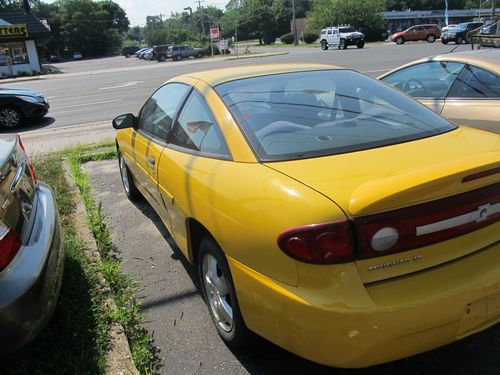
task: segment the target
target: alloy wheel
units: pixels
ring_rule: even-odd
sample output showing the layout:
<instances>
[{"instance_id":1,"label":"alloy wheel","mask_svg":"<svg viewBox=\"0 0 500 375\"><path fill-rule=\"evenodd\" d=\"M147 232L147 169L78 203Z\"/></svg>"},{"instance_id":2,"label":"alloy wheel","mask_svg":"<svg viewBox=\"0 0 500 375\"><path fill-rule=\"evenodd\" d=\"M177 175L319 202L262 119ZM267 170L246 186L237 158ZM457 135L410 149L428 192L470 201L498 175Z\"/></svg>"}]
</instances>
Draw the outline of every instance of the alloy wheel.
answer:
<instances>
[{"instance_id":1,"label":"alloy wheel","mask_svg":"<svg viewBox=\"0 0 500 375\"><path fill-rule=\"evenodd\" d=\"M8 128L16 128L19 124L21 120L21 116L17 110L12 108L5 108L0 111L0 123L3 127Z\"/></svg>"},{"instance_id":2,"label":"alloy wheel","mask_svg":"<svg viewBox=\"0 0 500 375\"><path fill-rule=\"evenodd\" d=\"M233 310L232 301L230 295L230 287L227 280L227 276L223 274L222 269L218 263L217 259L210 253L205 253L202 262L202 278L208 301L211 310L219 327L226 332L230 332L233 327Z\"/></svg>"}]
</instances>

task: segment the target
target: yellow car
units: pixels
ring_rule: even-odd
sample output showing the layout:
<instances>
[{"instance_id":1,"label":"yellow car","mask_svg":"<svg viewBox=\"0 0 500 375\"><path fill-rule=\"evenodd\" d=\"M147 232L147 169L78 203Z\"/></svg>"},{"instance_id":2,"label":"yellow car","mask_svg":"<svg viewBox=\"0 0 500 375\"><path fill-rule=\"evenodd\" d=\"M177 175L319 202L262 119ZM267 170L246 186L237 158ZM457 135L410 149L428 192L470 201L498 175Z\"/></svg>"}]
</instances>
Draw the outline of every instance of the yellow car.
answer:
<instances>
[{"instance_id":1,"label":"yellow car","mask_svg":"<svg viewBox=\"0 0 500 375\"><path fill-rule=\"evenodd\" d=\"M229 346L243 347L255 333L300 356L322 364L341 367L363 367L398 359L444 345L489 327L500 320L500 136L471 128L457 127L418 102L383 83L356 72L325 65L293 65L287 64L238 67L186 74L167 81L146 101L138 116L129 113L114 119L121 175L126 194L133 200L144 196L156 210L186 258L198 266L205 299L218 332Z\"/></svg>"},{"instance_id":2,"label":"yellow car","mask_svg":"<svg viewBox=\"0 0 500 375\"><path fill-rule=\"evenodd\" d=\"M399 67L379 77L383 81L397 88L418 100L443 116L459 124L477 127L484 130L500 133L500 50L483 49L481 50L469 51L445 54L421 59Z\"/></svg>"}]
</instances>

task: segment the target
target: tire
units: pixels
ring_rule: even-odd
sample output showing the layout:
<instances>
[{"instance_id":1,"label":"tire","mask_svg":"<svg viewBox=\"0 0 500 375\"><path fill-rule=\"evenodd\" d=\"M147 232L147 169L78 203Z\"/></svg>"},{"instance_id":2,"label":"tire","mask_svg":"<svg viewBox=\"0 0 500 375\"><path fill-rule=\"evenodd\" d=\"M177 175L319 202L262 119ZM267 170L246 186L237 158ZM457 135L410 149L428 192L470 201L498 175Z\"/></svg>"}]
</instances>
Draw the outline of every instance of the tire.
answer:
<instances>
[{"instance_id":1,"label":"tire","mask_svg":"<svg viewBox=\"0 0 500 375\"><path fill-rule=\"evenodd\" d=\"M226 344L231 347L236 349L240 349L248 345L252 340L253 334L249 331L244 322L240 311L234 286L228 263L224 254L216 242L210 237L205 237L200 243L198 255L198 267L200 278L200 283L204 299L206 303L213 322L219 334Z\"/></svg>"},{"instance_id":2,"label":"tire","mask_svg":"<svg viewBox=\"0 0 500 375\"><path fill-rule=\"evenodd\" d=\"M328 50L329 46L326 40L322 40L320 43L321 49L324 50Z\"/></svg>"},{"instance_id":3,"label":"tire","mask_svg":"<svg viewBox=\"0 0 500 375\"><path fill-rule=\"evenodd\" d=\"M162 55L159 56L158 59L159 62L165 62L166 60L166 56L162 54Z\"/></svg>"},{"instance_id":4,"label":"tire","mask_svg":"<svg viewBox=\"0 0 500 375\"><path fill-rule=\"evenodd\" d=\"M433 34L429 34L426 39L428 43L434 43L436 39L435 35Z\"/></svg>"},{"instance_id":5,"label":"tire","mask_svg":"<svg viewBox=\"0 0 500 375\"><path fill-rule=\"evenodd\" d=\"M19 127L22 122L24 118L23 114L17 107L7 106L0 108L0 127L7 129L15 129Z\"/></svg>"},{"instance_id":6,"label":"tire","mask_svg":"<svg viewBox=\"0 0 500 375\"><path fill-rule=\"evenodd\" d=\"M121 178L124 190L128 199L132 202L137 202L142 199L142 195L135 185L133 178L125 162L122 153L118 148L118 161Z\"/></svg>"},{"instance_id":7,"label":"tire","mask_svg":"<svg viewBox=\"0 0 500 375\"><path fill-rule=\"evenodd\" d=\"M363 48L365 44L364 42L364 41L357 44L357 48L362 49Z\"/></svg>"},{"instance_id":8,"label":"tire","mask_svg":"<svg viewBox=\"0 0 500 375\"><path fill-rule=\"evenodd\" d=\"M441 39L441 43L445 45L449 44L448 43L448 41L442 40Z\"/></svg>"},{"instance_id":9,"label":"tire","mask_svg":"<svg viewBox=\"0 0 500 375\"><path fill-rule=\"evenodd\" d=\"M200 58L204 56L203 55L201 52L199 52L196 54L196 58Z\"/></svg>"},{"instance_id":10,"label":"tire","mask_svg":"<svg viewBox=\"0 0 500 375\"><path fill-rule=\"evenodd\" d=\"M401 45L405 43L405 39L404 38L400 36L400 38L399 36L396 40L396 44L398 45Z\"/></svg>"},{"instance_id":11,"label":"tire","mask_svg":"<svg viewBox=\"0 0 500 375\"><path fill-rule=\"evenodd\" d=\"M347 48L347 44L345 40L343 39L341 39L338 46L338 49L345 49Z\"/></svg>"},{"instance_id":12,"label":"tire","mask_svg":"<svg viewBox=\"0 0 500 375\"><path fill-rule=\"evenodd\" d=\"M464 39L460 36L457 36L456 39L455 43L458 44L462 44L463 40Z\"/></svg>"}]
</instances>

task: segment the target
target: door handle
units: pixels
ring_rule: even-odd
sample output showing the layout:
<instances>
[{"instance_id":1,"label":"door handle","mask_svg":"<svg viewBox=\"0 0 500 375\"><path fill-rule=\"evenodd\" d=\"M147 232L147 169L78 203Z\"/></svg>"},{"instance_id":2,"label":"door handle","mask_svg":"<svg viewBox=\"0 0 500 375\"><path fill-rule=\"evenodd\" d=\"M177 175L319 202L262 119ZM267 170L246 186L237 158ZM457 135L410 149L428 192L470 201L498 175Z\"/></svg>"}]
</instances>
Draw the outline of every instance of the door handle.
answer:
<instances>
[{"instance_id":1,"label":"door handle","mask_svg":"<svg viewBox=\"0 0 500 375\"><path fill-rule=\"evenodd\" d=\"M148 162L152 168L155 164L155 158L152 156L150 156L148 160Z\"/></svg>"}]
</instances>

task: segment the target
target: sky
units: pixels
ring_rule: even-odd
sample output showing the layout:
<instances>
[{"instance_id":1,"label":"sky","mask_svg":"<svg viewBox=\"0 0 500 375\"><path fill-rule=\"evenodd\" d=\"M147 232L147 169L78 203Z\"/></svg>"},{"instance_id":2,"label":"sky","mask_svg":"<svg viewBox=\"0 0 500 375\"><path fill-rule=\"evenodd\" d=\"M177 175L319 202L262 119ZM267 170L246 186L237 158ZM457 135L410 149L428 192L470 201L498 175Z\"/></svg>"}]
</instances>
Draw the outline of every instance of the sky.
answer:
<instances>
[{"instance_id":1,"label":"sky","mask_svg":"<svg viewBox=\"0 0 500 375\"><path fill-rule=\"evenodd\" d=\"M151 15L157 15L162 14L164 18L168 18L172 12L182 12L184 8L190 6L194 11L198 6L198 2L193 0L116 0L112 0L124 8L130 21L131 26L141 25L145 25L146 16ZM201 6L216 6L224 11L225 7L229 0L200 0ZM51 3L57 0L44 0L47 2Z\"/></svg>"}]
</instances>

